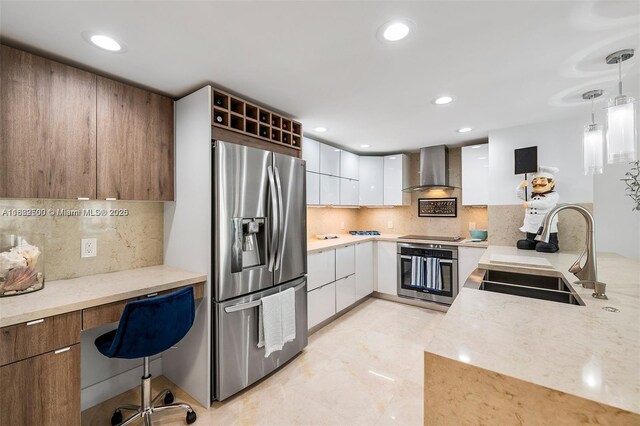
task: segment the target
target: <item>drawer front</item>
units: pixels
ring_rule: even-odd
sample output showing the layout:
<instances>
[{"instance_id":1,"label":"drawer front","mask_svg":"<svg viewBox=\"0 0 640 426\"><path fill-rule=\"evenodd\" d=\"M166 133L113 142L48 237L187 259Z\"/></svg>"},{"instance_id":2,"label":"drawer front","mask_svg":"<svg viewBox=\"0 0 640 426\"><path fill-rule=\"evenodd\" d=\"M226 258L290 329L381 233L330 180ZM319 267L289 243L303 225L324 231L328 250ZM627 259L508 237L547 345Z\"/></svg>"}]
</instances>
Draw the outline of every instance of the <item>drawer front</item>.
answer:
<instances>
[{"instance_id":1,"label":"drawer front","mask_svg":"<svg viewBox=\"0 0 640 426\"><path fill-rule=\"evenodd\" d=\"M336 282L336 311L339 312L355 303L356 301L356 275L351 275Z\"/></svg>"},{"instance_id":2,"label":"drawer front","mask_svg":"<svg viewBox=\"0 0 640 426\"><path fill-rule=\"evenodd\" d=\"M340 279L346 277L355 273L355 245L350 245L352 246L343 247L336 249L336 279Z\"/></svg>"},{"instance_id":3,"label":"drawer front","mask_svg":"<svg viewBox=\"0 0 640 426\"><path fill-rule=\"evenodd\" d=\"M49 317L7 327L0 329L0 365L4 365L63 347L72 345L80 342L81 320L81 314L79 310L70 313Z\"/></svg>"},{"instance_id":4,"label":"drawer front","mask_svg":"<svg viewBox=\"0 0 640 426\"><path fill-rule=\"evenodd\" d=\"M80 344L76 344L0 367L0 385L3 390L0 394L0 413L2 413L2 424L13 425L40 425L44 426L71 425L81 425Z\"/></svg>"},{"instance_id":5,"label":"drawer front","mask_svg":"<svg viewBox=\"0 0 640 426\"><path fill-rule=\"evenodd\" d=\"M308 292L308 329L327 319L336 313L335 299L336 289L336 284L334 283L329 284Z\"/></svg>"},{"instance_id":6,"label":"drawer front","mask_svg":"<svg viewBox=\"0 0 640 426\"><path fill-rule=\"evenodd\" d=\"M308 290L312 290L326 284L335 281L336 277L335 250L331 249L325 251L314 253L308 255Z\"/></svg>"},{"instance_id":7,"label":"drawer front","mask_svg":"<svg viewBox=\"0 0 640 426\"><path fill-rule=\"evenodd\" d=\"M97 306L82 310L82 329L86 330L110 323L118 322L122 314L127 303L137 300L164 295L174 292L184 287L152 293L139 297ZM197 300L204 298L204 283L198 283L191 286L194 288L194 299Z\"/></svg>"}]
</instances>

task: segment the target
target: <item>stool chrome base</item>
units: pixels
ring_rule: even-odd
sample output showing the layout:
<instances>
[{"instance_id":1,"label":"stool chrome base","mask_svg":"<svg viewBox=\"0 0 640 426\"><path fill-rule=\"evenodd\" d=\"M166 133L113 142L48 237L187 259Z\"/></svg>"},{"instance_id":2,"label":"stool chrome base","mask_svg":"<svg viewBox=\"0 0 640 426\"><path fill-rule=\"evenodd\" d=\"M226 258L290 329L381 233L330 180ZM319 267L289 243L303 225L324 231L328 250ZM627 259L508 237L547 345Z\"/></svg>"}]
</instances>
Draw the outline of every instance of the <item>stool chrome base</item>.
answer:
<instances>
[{"instance_id":1,"label":"stool chrome base","mask_svg":"<svg viewBox=\"0 0 640 426\"><path fill-rule=\"evenodd\" d=\"M144 374L141 380L141 405L124 404L117 407L114 412L111 423L113 425L118 425L122 426L129 425L142 417L144 426L152 426L151 417L153 413L173 409L181 409L186 410L186 424L193 424L196 420L196 413L190 405L185 403L173 403L173 396L168 388L163 390L151 401L151 376L149 372L149 357L144 357ZM123 421L121 410L126 410L135 411L135 414ZM165 404L156 405L162 399Z\"/></svg>"}]
</instances>

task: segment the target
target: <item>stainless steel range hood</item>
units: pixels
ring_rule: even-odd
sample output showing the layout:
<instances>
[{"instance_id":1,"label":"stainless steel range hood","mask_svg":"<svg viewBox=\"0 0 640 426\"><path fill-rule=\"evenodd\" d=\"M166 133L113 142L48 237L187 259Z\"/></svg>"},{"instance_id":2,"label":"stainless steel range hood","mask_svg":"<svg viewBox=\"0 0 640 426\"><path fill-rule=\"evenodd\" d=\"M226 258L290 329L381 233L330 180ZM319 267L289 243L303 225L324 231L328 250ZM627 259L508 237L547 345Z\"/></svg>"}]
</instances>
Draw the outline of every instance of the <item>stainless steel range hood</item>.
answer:
<instances>
[{"instance_id":1,"label":"stainless steel range hood","mask_svg":"<svg viewBox=\"0 0 640 426\"><path fill-rule=\"evenodd\" d=\"M449 167L448 148L443 145L421 148L420 153L420 180L418 185L403 189L406 192L433 189L453 189L454 187L449 184L449 175L448 171Z\"/></svg>"}]
</instances>

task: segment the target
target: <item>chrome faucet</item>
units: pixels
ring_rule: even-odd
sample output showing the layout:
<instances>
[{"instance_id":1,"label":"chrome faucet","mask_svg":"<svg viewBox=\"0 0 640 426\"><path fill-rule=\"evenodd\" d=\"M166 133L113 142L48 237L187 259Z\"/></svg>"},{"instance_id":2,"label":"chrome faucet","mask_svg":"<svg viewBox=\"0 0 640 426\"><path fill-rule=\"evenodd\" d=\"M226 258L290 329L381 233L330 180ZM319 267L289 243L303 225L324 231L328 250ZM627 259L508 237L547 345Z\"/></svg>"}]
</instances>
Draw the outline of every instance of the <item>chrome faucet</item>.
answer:
<instances>
[{"instance_id":1,"label":"chrome faucet","mask_svg":"<svg viewBox=\"0 0 640 426\"><path fill-rule=\"evenodd\" d=\"M594 222L592 214L582 206L574 204L560 204L546 214L541 227L535 239L541 241L548 242L551 231L551 226L552 221L559 212L566 209L578 211L584 218L587 225L585 247L578 258L568 270L580 279L575 284L581 284L584 288L595 289L595 292L591 295L595 298L606 299L605 290L606 284L602 283L597 280L597 269L595 243ZM584 265L581 264L584 257Z\"/></svg>"}]
</instances>

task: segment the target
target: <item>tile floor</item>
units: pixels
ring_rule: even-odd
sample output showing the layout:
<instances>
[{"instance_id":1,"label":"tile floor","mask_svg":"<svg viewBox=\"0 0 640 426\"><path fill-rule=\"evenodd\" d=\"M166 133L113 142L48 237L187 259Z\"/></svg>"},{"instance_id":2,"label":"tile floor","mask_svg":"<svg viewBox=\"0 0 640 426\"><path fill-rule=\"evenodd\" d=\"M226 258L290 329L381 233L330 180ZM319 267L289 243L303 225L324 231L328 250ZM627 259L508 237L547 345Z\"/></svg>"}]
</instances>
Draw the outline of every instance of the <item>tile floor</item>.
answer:
<instances>
[{"instance_id":1,"label":"tile floor","mask_svg":"<svg viewBox=\"0 0 640 426\"><path fill-rule=\"evenodd\" d=\"M178 389L176 399L191 402L199 415L196 424L207 425L423 425L423 349L443 317L443 313L379 299L371 298L311 336L304 352L275 373L241 393L221 403L217 401L208 409L196 403ZM108 425L114 405L125 402L136 403L139 397L137 390L132 390L83 412L83 425ZM154 425L184 424L184 414L161 413L154 418ZM171 385L165 377L154 379L154 390Z\"/></svg>"}]
</instances>

